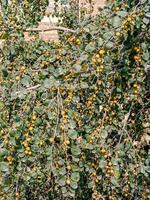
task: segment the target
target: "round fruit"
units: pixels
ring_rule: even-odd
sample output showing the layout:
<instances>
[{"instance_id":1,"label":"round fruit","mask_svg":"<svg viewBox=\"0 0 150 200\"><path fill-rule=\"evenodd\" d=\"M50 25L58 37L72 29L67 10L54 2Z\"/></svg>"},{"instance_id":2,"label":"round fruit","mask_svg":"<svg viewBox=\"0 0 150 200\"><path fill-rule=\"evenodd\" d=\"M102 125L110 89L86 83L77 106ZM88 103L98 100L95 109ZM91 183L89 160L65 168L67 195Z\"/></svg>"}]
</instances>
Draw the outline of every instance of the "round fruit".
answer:
<instances>
[{"instance_id":1,"label":"round fruit","mask_svg":"<svg viewBox=\"0 0 150 200\"><path fill-rule=\"evenodd\" d=\"M20 79L20 77L18 76L16 76L16 81L19 81Z\"/></svg>"},{"instance_id":2,"label":"round fruit","mask_svg":"<svg viewBox=\"0 0 150 200\"><path fill-rule=\"evenodd\" d=\"M54 142L54 138L50 138L49 141L49 142L53 143Z\"/></svg>"},{"instance_id":3,"label":"round fruit","mask_svg":"<svg viewBox=\"0 0 150 200\"><path fill-rule=\"evenodd\" d=\"M71 171L69 170L71 170L71 166L69 164L67 167L67 170Z\"/></svg>"},{"instance_id":4,"label":"round fruit","mask_svg":"<svg viewBox=\"0 0 150 200\"><path fill-rule=\"evenodd\" d=\"M29 128L29 131L32 131L33 129L33 127L31 125Z\"/></svg>"},{"instance_id":5,"label":"round fruit","mask_svg":"<svg viewBox=\"0 0 150 200\"><path fill-rule=\"evenodd\" d=\"M33 115L32 118L32 120L36 120L36 115Z\"/></svg>"},{"instance_id":6,"label":"round fruit","mask_svg":"<svg viewBox=\"0 0 150 200\"><path fill-rule=\"evenodd\" d=\"M70 141L68 140L66 140L66 144L69 145L70 143Z\"/></svg>"},{"instance_id":7,"label":"round fruit","mask_svg":"<svg viewBox=\"0 0 150 200\"><path fill-rule=\"evenodd\" d=\"M105 53L105 49L104 51L103 49L99 51L99 54L102 55Z\"/></svg>"},{"instance_id":8,"label":"round fruit","mask_svg":"<svg viewBox=\"0 0 150 200\"><path fill-rule=\"evenodd\" d=\"M99 54L96 54L96 57L97 59L100 58Z\"/></svg>"},{"instance_id":9,"label":"round fruit","mask_svg":"<svg viewBox=\"0 0 150 200\"><path fill-rule=\"evenodd\" d=\"M106 152L105 148L104 150L103 148L101 151L102 154L105 154Z\"/></svg>"},{"instance_id":10,"label":"round fruit","mask_svg":"<svg viewBox=\"0 0 150 200\"><path fill-rule=\"evenodd\" d=\"M67 179L66 182L67 185L70 185L70 179Z\"/></svg>"},{"instance_id":11,"label":"round fruit","mask_svg":"<svg viewBox=\"0 0 150 200\"><path fill-rule=\"evenodd\" d=\"M15 195L16 197L19 196L19 192L16 192Z\"/></svg>"},{"instance_id":12,"label":"round fruit","mask_svg":"<svg viewBox=\"0 0 150 200\"><path fill-rule=\"evenodd\" d=\"M121 33L120 32L116 32L116 36L119 37L121 36Z\"/></svg>"}]
</instances>

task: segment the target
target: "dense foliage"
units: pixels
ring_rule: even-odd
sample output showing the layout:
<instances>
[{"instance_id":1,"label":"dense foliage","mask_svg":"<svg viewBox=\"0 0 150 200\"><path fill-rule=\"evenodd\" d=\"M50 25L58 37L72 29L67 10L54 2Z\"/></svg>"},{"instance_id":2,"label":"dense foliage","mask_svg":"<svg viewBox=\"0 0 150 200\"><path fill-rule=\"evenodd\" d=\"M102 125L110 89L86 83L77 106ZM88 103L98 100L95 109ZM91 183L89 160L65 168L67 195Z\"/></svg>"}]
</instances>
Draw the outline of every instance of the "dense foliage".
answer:
<instances>
[{"instance_id":1,"label":"dense foliage","mask_svg":"<svg viewBox=\"0 0 150 200\"><path fill-rule=\"evenodd\" d=\"M149 178L150 172L149 143L150 139L150 92L149 88L150 76L150 1L140 1L135 7L122 3L110 3L93 19L86 19L79 24L76 33L63 34L59 43L41 41L36 34L31 42L25 42L23 30L38 23L47 5L47 1L22 1L28 3L28 9L24 10L24 18L20 17L25 5L13 0L14 5L20 6L20 10L11 5L8 10L2 3L1 25L4 30L1 37L5 40L5 46L1 51L0 80L0 191L0 200L20 200L73 199L82 200L91 199L95 200L150 199L150 182ZM17 12L15 22L12 16L14 8ZM33 14L33 8L38 9ZM16 19L19 23L16 29ZM8 24L12 25L10 31Z\"/></svg>"}]
</instances>

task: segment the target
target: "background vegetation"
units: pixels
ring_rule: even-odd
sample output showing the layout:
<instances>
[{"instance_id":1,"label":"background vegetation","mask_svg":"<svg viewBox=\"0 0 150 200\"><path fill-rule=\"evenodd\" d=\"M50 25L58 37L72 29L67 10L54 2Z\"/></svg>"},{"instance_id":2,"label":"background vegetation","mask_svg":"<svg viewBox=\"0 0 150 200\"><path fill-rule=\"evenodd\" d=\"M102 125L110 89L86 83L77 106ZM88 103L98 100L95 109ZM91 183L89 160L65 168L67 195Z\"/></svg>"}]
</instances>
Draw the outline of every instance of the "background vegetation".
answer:
<instances>
[{"instance_id":1,"label":"background vegetation","mask_svg":"<svg viewBox=\"0 0 150 200\"><path fill-rule=\"evenodd\" d=\"M150 128L150 92L149 88L150 74L150 4L149 0L108 2L104 9L100 11L94 19L89 16L76 20L73 16L75 12L65 11L71 21L71 27L64 18L60 23L68 28L72 28L75 32L61 33L60 43L41 41L36 32L30 32L34 36L31 42L24 41L24 31L38 24L44 14L48 2L44 0L39 1L23 1L13 0L11 6L4 0L1 3L1 37L5 42L4 46L0 53L1 62L0 69L0 192L1 200L20 200L72 199L115 200L122 199L135 200L140 199L145 200L150 199L150 164L149 154Z\"/></svg>"}]
</instances>

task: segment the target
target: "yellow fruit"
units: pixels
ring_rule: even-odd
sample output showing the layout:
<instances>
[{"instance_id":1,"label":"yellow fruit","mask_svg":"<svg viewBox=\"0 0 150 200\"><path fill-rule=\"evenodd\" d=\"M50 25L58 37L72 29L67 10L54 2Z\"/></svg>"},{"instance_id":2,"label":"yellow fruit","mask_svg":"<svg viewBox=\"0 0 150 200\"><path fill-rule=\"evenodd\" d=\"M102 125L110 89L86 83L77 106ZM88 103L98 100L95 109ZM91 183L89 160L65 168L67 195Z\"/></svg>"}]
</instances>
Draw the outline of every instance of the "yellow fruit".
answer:
<instances>
[{"instance_id":1,"label":"yellow fruit","mask_svg":"<svg viewBox=\"0 0 150 200\"><path fill-rule=\"evenodd\" d=\"M67 185L70 185L70 179L67 179L66 182Z\"/></svg>"},{"instance_id":2,"label":"yellow fruit","mask_svg":"<svg viewBox=\"0 0 150 200\"><path fill-rule=\"evenodd\" d=\"M138 84L134 84L133 87L135 88L139 88Z\"/></svg>"},{"instance_id":3,"label":"yellow fruit","mask_svg":"<svg viewBox=\"0 0 150 200\"><path fill-rule=\"evenodd\" d=\"M116 115L115 114L115 112L112 112L112 116Z\"/></svg>"},{"instance_id":4,"label":"yellow fruit","mask_svg":"<svg viewBox=\"0 0 150 200\"><path fill-rule=\"evenodd\" d=\"M81 43L80 39L77 39L76 42L79 46Z\"/></svg>"},{"instance_id":5,"label":"yellow fruit","mask_svg":"<svg viewBox=\"0 0 150 200\"><path fill-rule=\"evenodd\" d=\"M114 200L114 197L113 196L109 196L109 200Z\"/></svg>"},{"instance_id":6,"label":"yellow fruit","mask_svg":"<svg viewBox=\"0 0 150 200\"><path fill-rule=\"evenodd\" d=\"M102 154L105 154L106 152L105 148L104 150L103 148L101 151Z\"/></svg>"},{"instance_id":7,"label":"yellow fruit","mask_svg":"<svg viewBox=\"0 0 150 200\"><path fill-rule=\"evenodd\" d=\"M65 115L65 111L62 110L61 113L62 117L63 116Z\"/></svg>"},{"instance_id":8,"label":"yellow fruit","mask_svg":"<svg viewBox=\"0 0 150 200\"><path fill-rule=\"evenodd\" d=\"M49 142L53 143L54 142L54 138L49 138Z\"/></svg>"},{"instance_id":9,"label":"yellow fruit","mask_svg":"<svg viewBox=\"0 0 150 200\"><path fill-rule=\"evenodd\" d=\"M121 33L120 32L116 32L116 36L119 37L121 36Z\"/></svg>"},{"instance_id":10,"label":"yellow fruit","mask_svg":"<svg viewBox=\"0 0 150 200\"><path fill-rule=\"evenodd\" d=\"M99 57L97 60L98 63L101 63L102 61L101 57L100 59Z\"/></svg>"},{"instance_id":11,"label":"yellow fruit","mask_svg":"<svg viewBox=\"0 0 150 200\"><path fill-rule=\"evenodd\" d=\"M97 62L95 58L92 58L92 62L95 63Z\"/></svg>"},{"instance_id":12,"label":"yellow fruit","mask_svg":"<svg viewBox=\"0 0 150 200\"><path fill-rule=\"evenodd\" d=\"M112 176L114 173L114 172L111 168L110 173Z\"/></svg>"},{"instance_id":13,"label":"yellow fruit","mask_svg":"<svg viewBox=\"0 0 150 200\"><path fill-rule=\"evenodd\" d=\"M99 51L99 54L102 55L105 53L105 49L104 51L103 49Z\"/></svg>"},{"instance_id":14,"label":"yellow fruit","mask_svg":"<svg viewBox=\"0 0 150 200\"><path fill-rule=\"evenodd\" d=\"M15 196L18 197L19 195L18 191L17 193L16 191Z\"/></svg>"},{"instance_id":15,"label":"yellow fruit","mask_svg":"<svg viewBox=\"0 0 150 200\"><path fill-rule=\"evenodd\" d=\"M41 140L39 144L42 145L45 143L42 141Z\"/></svg>"},{"instance_id":16,"label":"yellow fruit","mask_svg":"<svg viewBox=\"0 0 150 200\"><path fill-rule=\"evenodd\" d=\"M8 156L7 159L8 161L12 161L12 156Z\"/></svg>"},{"instance_id":17,"label":"yellow fruit","mask_svg":"<svg viewBox=\"0 0 150 200\"><path fill-rule=\"evenodd\" d=\"M64 124L65 124L69 121L66 119L63 120Z\"/></svg>"},{"instance_id":18,"label":"yellow fruit","mask_svg":"<svg viewBox=\"0 0 150 200\"><path fill-rule=\"evenodd\" d=\"M140 52L140 48L136 47L133 49L137 52Z\"/></svg>"},{"instance_id":19,"label":"yellow fruit","mask_svg":"<svg viewBox=\"0 0 150 200\"><path fill-rule=\"evenodd\" d=\"M32 138L28 137L25 139L29 142L32 140L30 139Z\"/></svg>"},{"instance_id":20,"label":"yellow fruit","mask_svg":"<svg viewBox=\"0 0 150 200\"><path fill-rule=\"evenodd\" d=\"M69 145L70 143L70 141L68 140L66 140L66 144Z\"/></svg>"},{"instance_id":21,"label":"yellow fruit","mask_svg":"<svg viewBox=\"0 0 150 200\"><path fill-rule=\"evenodd\" d=\"M108 155L106 154L105 153L104 158L107 159Z\"/></svg>"},{"instance_id":22,"label":"yellow fruit","mask_svg":"<svg viewBox=\"0 0 150 200\"><path fill-rule=\"evenodd\" d=\"M120 9L121 8L117 7L116 6L115 11L119 11Z\"/></svg>"},{"instance_id":23,"label":"yellow fruit","mask_svg":"<svg viewBox=\"0 0 150 200\"><path fill-rule=\"evenodd\" d=\"M25 140L22 144L25 146L23 147L28 147L28 144Z\"/></svg>"},{"instance_id":24,"label":"yellow fruit","mask_svg":"<svg viewBox=\"0 0 150 200\"><path fill-rule=\"evenodd\" d=\"M21 68L21 72L24 72L26 68L24 67L26 66L22 66Z\"/></svg>"},{"instance_id":25,"label":"yellow fruit","mask_svg":"<svg viewBox=\"0 0 150 200\"><path fill-rule=\"evenodd\" d=\"M9 165L12 165L12 161L9 161Z\"/></svg>"},{"instance_id":26,"label":"yellow fruit","mask_svg":"<svg viewBox=\"0 0 150 200\"><path fill-rule=\"evenodd\" d=\"M32 120L36 120L36 115L33 115L32 118Z\"/></svg>"},{"instance_id":27,"label":"yellow fruit","mask_svg":"<svg viewBox=\"0 0 150 200\"><path fill-rule=\"evenodd\" d=\"M101 57L100 56L99 54L95 54L97 55L95 56L97 59Z\"/></svg>"},{"instance_id":28,"label":"yellow fruit","mask_svg":"<svg viewBox=\"0 0 150 200\"><path fill-rule=\"evenodd\" d=\"M16 76L16 81L19 81L20 79L20 77L18 76Z\"/></svg>"},{"instance_id":29,"label":"yellow fruit","mask_svg":"<svg viewBox=\"0 0 150 200\"><path fill-rule=\"evenodd\" d=\"M71 166L69 164L67 167L67 170L71 171L69 170L71 170Z\"/></svg>"},{"instance_id":30,"label":"yellow fruit","mask_svg":"<svg viewBox=\"0 0 150 200\"><path fill-rule=\"evenodd\" d=\"M93 140L90 140L89 143L92 144L93 144Z\"/></svg>"},{"instance_id":31,"label":"yellow fruit","mask_svg":"<svg viewBox=\"0 0 150 200\"><path fill-rule=\"evenodd\" d=\"M28 151L26 149L25 152L26 156L28 153Z\"/></svg>"},{"instance_id":32,"label":"yellow fruit","mask_svg":"<svg viewBox=\"0 0 150 200\"><path fill-rule=\"evenodd\" d=\"M27 153L30 155L32 155L32 152L30 151Z\"/></svg>"},{"instance_id":33,"label":"yellow fruit","mask_svg":"<svg viewBox=\"0 0 150 200\"><path fill-rule=\"evenodd\" d=\"M30 147L27 147L26 150L29 151L30 151Z\"/></svg>"},{"instance_id":34,"label":"yellow fruit","mask_svg":"<svg viewBox=\"0 0 150 200\"><path fill-rule=\"evenodd\" d=\"M100 182L98 181L100 180L96 179L96 183Z\"/></svg>"},{"instance_id":35,"label":"yellow fruit","mask_svg":"<svg viewBox=\"0 0 150 200\"><path fill-rule=\"evenodd\" d=\"M111 167L112 165L111 161L110 163L109 161L108 166Z\"/></svg>"},{"instance_id":36,"label":"yellow fruit","mask_svg":"<svg viewBox=\"0 0 150 200\"><path fill-rule=\"evenodd\" d=\"M138 90L134 90L134 94L138 94L139 93Z\"/></svg>"},{"instance_id":37,"label":"yellow fruit","mask_svg":"<svg viewBox=\"0 0 150 200\"><path fill-rule=\"evenodd\" d=\"M100 69L104 69L104 65L100 65Z\"/></svg>"},{"instance_id":38,"label":"yellow fruit","mask_svg":"<svg viewBox=\"0 0 150 200\"><path fill-rule=\"evenodd\" d=\"M4 142L6 146L7 145L8 145L9 142L7 138Z\"/></svg>"},{"instance_id":39,"label":"yellow fruit","mask_svg":"<svg viewBox=\"0 0 150 200\"><path fill-rule=\"evenodd\" d=\"M133 20L132 19L131 17L128 17L128 20L129 22Z\"/></svg>"},{"instance_id":40,"label":"yellow fruit","mask_svg":"<svg viewBox=\"0 0 150 200\"><path fill-rule=\"evenodd\" d=\"M95 172L91 175L96 176L96 173Z\"/></svg>"},{"instance_id":41,"label":"yellow fruit","mask_svg":"<svg viewBox=\"0 0 150 200\"><path fill-rule=\"evenodd\" d=\"M33 127L31 125L29 128L29 131L32 131L33 129Z\"/></svg>"}]
</instances>

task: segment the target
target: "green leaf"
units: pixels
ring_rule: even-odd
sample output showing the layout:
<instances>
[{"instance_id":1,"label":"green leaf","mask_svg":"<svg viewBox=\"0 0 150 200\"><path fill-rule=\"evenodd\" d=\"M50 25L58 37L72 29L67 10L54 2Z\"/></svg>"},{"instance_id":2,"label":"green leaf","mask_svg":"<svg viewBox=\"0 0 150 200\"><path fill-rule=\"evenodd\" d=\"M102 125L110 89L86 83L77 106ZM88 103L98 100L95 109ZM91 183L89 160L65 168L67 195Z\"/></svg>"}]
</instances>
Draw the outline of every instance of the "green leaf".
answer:
<instances>
[{"instance_id":1,"label":"green leaf","mask_svg":"<svg viewBox=\"0 0 150 200\"><path fill-rule=\"evenodd\" d=\"M79 133L75 130L69 130L68 134L70 138L74 140L75 139L77 138L78 134Z\"/></svg>"},{"instance_id":2,"label":"green leaf","mask_svg":"<svg viewBox=\"0 0 150 200\"><path fill-rule=\"evenodd\" d=\"M107 43L106 44L106 48L111 49L113 47L114 43L110 41Z\"/></svg>"},{"instance_id":3,"label":"green leaf","mask_svg":"<svg viewBox=\"0 0 150 200\"><path fill-rule=\"evenodd\" d=\"M31 76L27 76L27 75L22 78L24 79L21 79L21 83L25 86L28 87L30 83L31 78L29 77Z\"/></svg>"},{"instance_id":4,"label":"green leaf","mask_svg":"<svg viewBox=\"0 0 150 200\"><path fill-rule=\"evenodd\" d=\"M144 52L142 57L143 57L144 60L147 61L149 60L150 56L148 51L146 52Z\"/></svg>"},{"instance_id":5,"label":"green leaf","mask_svg":"<svg viewBox=\"0 0 150 200\"><path fill-rule=\"evenodd\" d=\"M150 12L149 12L144 15L148 18L150 18Z\"/></svg>"},{"instance_id":6,"label":"green leaf","mask_svg":"<svg viewBox=\"0 0 150 200\"><path fill-rule=\"evenodd\" d=\"M81 148L80 150L79 146L77 146L73 145L71 148L71 153L76 156L80 155L81 153Z\"/></svg>"},{"instance_id":7,"label":"green leaf","mask_svg":"<svg viewBox=\"0 0 150 200\"><path fill-rule=\"evenodd\" d=\"M81 82L80 87L81 85L81 88L85 89L89 87L89 85L85 82Z\"/></svg>"},{"instance_id":8,"label":"green leaf","mask_svg":"<svg viewBox=\"0 0 150 200\"><path fill-rule=\"evenodd\" d=\"M103 34L103 38L107 41L107 40L111 40L109 39L113 36L112 32L107 32Z\"/></svg>"},{"instance_id":9,"label":"green leaf","mask_svg":"<svg viewBox=\"0 0 150 200\"><path fill-rule=\"evenodd\" d=\"M85 48L85 52L86 51L90 53L94 51L95 49L95 48L94 44L89 43Z\"/></svg>"},{"instance_id":10,"label":"green leaf","mask_svg":"<svg viewBox=\"0 0 150 200\"><path fill-rule=\"evenodd\" d=\"M80 72L82 68L83 67L79 64L74 64L73 67L77 72Z\"/></svg>"},{"instance_id":11,"label":"green leaf","mask_svg":"<svg viewBox=\"0 0 150 200\"><path fill-rule=\"evenodd\" d=\"M112 177L111 178L111 182L114 186L119 187L118 181L114 176Z\"/></svg>"},{"instance_id":12,"label":"green leaf","mask_svg":"<svg viewBox=\"0 0 150 200\"><path fill-rule=\"evenodd\" d=\"M48 89L52 87L54 84L54 78L52 77L48 78L50 79L45 79L44 83L44 87Z\"/></svg>"},{"instance_id":13,"label":"green leaf","mask_svg":"<svg viewBox=\"0 0 150 200\"><path fill-rule=\"evenodd\" d=\"M75 182L71 180L70 186L72 187L70 188L77 189L78 187L78 186L77 182Z\"/></svg>"},{"instance_id":14,"label":"green leaf","mask_svg":"<svg viewBox=\"0 0 150 200\"><path fill-rule=\"evenodd\" d=\"M80 179L80 174L77 172L75 172L71 174L71 180L75 182L78 182Z\"/></svg>"},{"instance_id":15,"label":"green leaf","mask_svg":"<svg viewBox=\"0 0 150 200\"><path fill-rule=\"evenodd\" d=\"M64 168L60 168L59 171L60 176L61 175L65 175L66 173L66 169Z\"/></svg>"},{"instance_id":16,"label":"green leaf","mask_svg":"<svg viewBox=\"0 0 150 200\"><path fill-rule=\"evenodd\" d=\"M98 44L99 47L103 45L104 42L102 38L98 38L97 40Z\"/></svg>"},{"instance_id":17,"label":"green leaf","mask_svg":"<svg viewBox=\"0 0 150 200\"><path fill-rule=\"evenodd\" d=\"M8 163L4 162L0 162L0 170L3 172L8 172L9 170L9 168Z\"/></svg>"},{"instance_id":18,"label":"green leaf","mask_svg":"<svg viewBox=\"0 0 150 200\"><path fill-rule=\"evenodd\" d=\"M67 193L67 191L66 187L61 187L61 190L63 194Z\"/></svg>"},{"instance_id":19,"label":"green leaf","mask_svg":"<svg viewBox=\"0 0 150 200\"><path fill-rule=\"evenodd\" d=\"M5 105L1 100L0 103L0 111Z\"/></svg>"},{"instance_id":20,"label":"green leaf","mask_svg":"<svg viewBox=\"0 0 150 200\"><path fill-rule=\"evenodd\" d=\"M58 181L59 185L61 186L65 186L66 184L66 176L62 176Z\"/></svg>"},{"instance_id":21,"label":"green leaf","mask_svg":"<svg viewBox=\"0 0 150 200\"><path fill-rule=\"evenodd\" d=\"M8 150L6 149L2 149L0 152L0 157L3 157L7 155L8 154Z\"/></svg>"},{"instance_id":22,"label":"green leaf","mask_svg":"<svg viewBox=\"0 0 150 200\"><path fill-rule=\"evenodd\" d=\"M108 132L105 130L104 130L101 135L102 139L106 139L108 135Z\"/></svg>"},{"instance_id":23,"label":"green leaf","mask_svg":"<svg viewBox=\"0 0 150 200\"><path fill-rule=\"evenodd\" d=\"M127 12L125 11L119 11L118 10L117 15L123 17L127 16Z\"/></svg>"},{"instance_id":24,"label":"green leaf","mask_svg":"<svg viewBox=\"0 0 150 200\"><path fill-rule=\"evenodd\" d=\"M99 165L100 169L104 169L106 166L106 161L104 160L100 160Z\"/></svg>"},{"instance_id":25,"label":"green leaf","mask_svg":"<svg viewBox=\"0 0 150 200\"><path fill-rule=\"evenodd\" d=\"M121 20L119 16L114 16L116 17L113 17L112 21L112 25L114 28L118 28L120 26L121 22Z\"/></svg>"},{"instance_id":26,"label":"green leaf","mask_svg":"<svg viewBox=\"0 0 150 200\"><path fill-rule=\"evenodd\" d=\"M69 123L69 128L72 129L76 128L76 122L74 120L70 120Z\"/></svg>"},{"instance_id":27,"label":"green leaf","mask_svg":"<svg viewBox=\"0 0 150 200\"><path fill-rule=\"evenodd\" d=\"M143 20L144 24L148 25L150 21L149 20L148 18L144 17Z\"/></svg>"}]
</instances>

